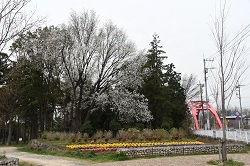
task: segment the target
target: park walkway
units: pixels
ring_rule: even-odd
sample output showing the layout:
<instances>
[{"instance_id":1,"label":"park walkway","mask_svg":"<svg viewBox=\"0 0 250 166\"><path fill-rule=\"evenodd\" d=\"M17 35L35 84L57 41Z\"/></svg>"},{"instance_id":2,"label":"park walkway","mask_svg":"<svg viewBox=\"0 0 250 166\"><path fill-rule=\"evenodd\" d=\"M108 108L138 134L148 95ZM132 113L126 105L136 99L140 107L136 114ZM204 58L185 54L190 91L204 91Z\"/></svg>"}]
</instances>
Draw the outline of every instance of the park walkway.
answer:
<instances>
[{"instance_id":1,"label":"park walkway","mask_svg":"<svg viewBox=\"0 0 250 166\"><path fill-rule=\"evenodd\" d=\"M53 156L47 155L40 155L29 153L24 152L20 152L14 147L0 147L0 152L1 154L4 150L7 157L14 157L19 158L20 161L24 161L39 165L40 166L205 166L209 165L206 162L213 159L213 160L217 160L218 159L218 155L198 155L186 156L164 157L148 159L140 159L124 161L115 162L101 163L96 163L84 160L79 160L70 158ZM242 154L228 154L228 159L233 159L237 161L245 162L245 166L250 166L250 154L244 153L240 153Z\"/></svg>"}]
</instances>

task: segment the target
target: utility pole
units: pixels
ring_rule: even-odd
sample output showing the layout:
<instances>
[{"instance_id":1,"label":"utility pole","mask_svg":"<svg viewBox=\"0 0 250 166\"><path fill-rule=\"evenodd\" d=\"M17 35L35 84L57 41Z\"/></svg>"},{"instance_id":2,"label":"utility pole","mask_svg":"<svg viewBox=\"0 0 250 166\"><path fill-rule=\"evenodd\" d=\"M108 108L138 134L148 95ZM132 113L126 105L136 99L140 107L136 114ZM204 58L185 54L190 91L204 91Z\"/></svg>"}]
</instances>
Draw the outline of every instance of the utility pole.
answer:
<instances>
[{"instance_id":1,"label":"utility pole","mask_svg":"<svg viewBox=\"0 0 250 166\"><path fill-rule=\"evenodd\" d=\"M204 86L204 84L201 84L199 81L199 84L198 84L200 88L200 92L201 96L200 94L202 106L202 124L201 122L202 126L201 128L203 128L205 123L205 117L204 113L203 100L203 89L202 89ZM205 128L204 127L204 129L205 129Z\"/></svg>"},{"instance_id":2,"label":"utility pole","mask_svg":"<svg viewBox=\"0 0 250 166\"><path fill-rule=\"evenodd\" d=\"M208 90L207 85L207 77L208 69L214 69L212 68L207 68L206 66L206 62L209 61L214 61L210 59L204 59L204 70L205 84L205 91L206 95L205 93L206 97L206 106L207 120L207 129L210 130L211 129L210 124L210 114L208 110L208 95L207 88Z\"/></svg>"},{"instance_id":3,"label":"utility pole","mask_svg":"<svg viewBox=\"0 0 250 166\"><path fill-rule=\"evenodd\" d=\"M241 120L240 118L241 124L242 127L240 128L244 129L243 118L242 109L241 98L241 94L240 87L245 85L240 85L239 83L236 87L236 95L237 95L239 99L240 108ZM238 89L238 94L237 92Z\"/></svg>"}]
</instances>

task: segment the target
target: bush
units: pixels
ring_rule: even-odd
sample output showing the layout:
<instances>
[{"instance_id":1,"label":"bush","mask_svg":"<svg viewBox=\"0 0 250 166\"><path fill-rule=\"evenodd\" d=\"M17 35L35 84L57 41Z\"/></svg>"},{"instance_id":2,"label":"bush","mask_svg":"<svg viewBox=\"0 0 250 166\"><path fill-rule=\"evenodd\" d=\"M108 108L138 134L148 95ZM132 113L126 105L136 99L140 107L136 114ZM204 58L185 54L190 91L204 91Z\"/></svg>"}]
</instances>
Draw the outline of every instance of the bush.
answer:
<instances>
[{"instance_id":1,"label":"bush","mask_svg":"<svg viewBox=\"0 0 250 166\"><path fill-rule=\"evenodd\" d=\"M143 141L144 137L142 134L143 133L138 133L138 140Z\"/></svg>"},{"instance_id":2,"label":"bush","mask_svg":"<svg viewBox=\"0 0 250 166\"><path fill-rule=\"evenodd\" d=\"M206 163L212 165L216 165L231 166L244 166L244 163L243 162L239 162L232 160L234 159L230 159L228 160L222 164L217 160L210 160Z\"/></svg>"},{"instance_id":3,"label":"bush","mask_svg":"<svg viewBox=\"0 0 250 166\"><path fill-rule=\"evenodd\" d=\"M119 141L123 141L121 140L125 141L127 139L127 135L128 135L127 131L126 131L122 129L120 131L119 129L116 135L116 137Z\"/></svg>"},{"instance_id":4,"label":"bush","mask_svg":"<svg viewBox=\"0 0 250 166\"><path fill-rule=\"evenodd\" d=\"M93 137L97 139L101 139L103 136L103 132L100 130L98 130L94 135Z\"/></svg>"},{"instance_id":5,"label":"bush","mask_svg":"<svg viewBox=\"0 0 250 166\"><path fill-rule=\"evenodd\" d=\"M59 132L45 132L47 131L43 132L42 137L43 139L47 139L49 141L60 140L60 137L61 133Z\"/></svg>"},{"instance_id":6,"label":"bush","mask_svg":"<svg viewBox=\"0 0 250 166\"><path fill-rule=\"evenodd\" d=\"M153 133L151 129L143 129L142 134L146 139L146 140L150 141L152 139Z\"/></svg>"},{"instance_id":7,"label":"bush","mask_svg":"<svg viewBox=\"0 0 250 166\"><path fill-rule=\"evenodd\" d=\"M111 120L109 124L109 127L111 131L115 134L119 131L118 130L122 129L121 125L120 124L120 123L115 120Z\"/></svg>"},{"instance_id":8,"label":"bush","mask_svg":"<svg viewBox=\"0 0 250 166\"><path fill-rule=\"evenodd\" d=\"M108 140L110 139L114 136L113 135L112 131L108 130L110 131L104 131L103 137L104 136L106 142L110 141Z\"/></svg>"},{"instance_id":9,"label":"bush","mask_svg":"<svg viewBox=\"0 0 250 166\"><path fill-rule=\"evenodd\" d=\"M177 128L172 128L171 130L170 128L169 134L170 132L171 139L175 140L179 139L179 132Z\"/></svg>"},{"instance_id":10,"label":"bush","mask_svg":"<svg viewBox=\"0 0 250 166\"><path fill-rule=\"evenodd\" d=\"M81 142L82 138L82 133L78 132L75 134L75 137L76 141Z\"/></svg>"},{"instance_id":11,"label":"bush","mask_svg":"<svg viewBox=\"0 0 250 166\"><path fill-rule=\"evenodd\" d=\"M68 136L68 141L73 142L77 141L76 140L76 137L74 133L69 133Z\"/></svg>"},{"instance_id":12,"label":"bush","mask_svg":"<svg viewBox=\"0 0 250 166\"><path fill-rule=\"evenodd\" d=\"M86 143L87 142L89 137L88 133L83 133L83 139Z\"/></svg>"},{"instance_id":13,"label":"bush","mask_svg":"<svg viewBox=\"0 0 250 166\"><path fill-rule=\"evenodd\" d=\"M133 141L137 139L138 139L139 130L135 128L130 128L127 130L128 136L128 138L132 140Z\"/></svg>"},{"instance_id":14,"label":"bush","mask_svg":"<svg viewBox=\"0 0 250 166\"><path fill-rule=\"evenodd\" d=\"M48 141L50 141L54 140L54 136L52 132L47 132L47 135L46 136Z\"/></svg>"},{"instance_id":15,"label":"bush","mask_svg":"<svg viewBox=\"0 0 250 166\"><path fill-rule=\"evenodd\" d=\"M59 139L62 141L64 141L68 139L68 133L64 132L60 133Z\"/></svg>"},{"instance_id":16,"label":"bush","mask_svg":"<svg viewBox=\"0 0 250 166\"><path fill-rule=\"evenodd\" d=\"M186 132L182 129L179 129L178 133L179 139L185 138L187 136Z\"/></svg>"},{"instance_id":17,"label":"bush","mask_svg":"<svg viewBox=\"0 0 250 166\"><path fill-rule=\"evenodd\" d=\"M159 141L160 140L166 138L167 132L166 134L166 130L162 129L156 129L152 131L152 134L154 139Z\"/></svg>"},{"instance_id":18,"label":"bush","mask_svg":"<svg viewBox=\"0 0 250 166\"><path fill-rule=\"evenodd\" d=\"M93 128L91 122L89 121L85 122L81 127L82 134L83 133L88 133L91 137L94 133L93 132Z\"/></svg>"},{"instance_id":19,"label":"bush","mask_svg":"<svg viewBox=\"0 0 250 166\"><path fill-rule=\"evenodd\" d=\"M41 136L42 139L47 139L48 132L46 131L44 131Z\"/></svg>"},{"instance_id":20,"label":"bush","mask_svg":"<svg viewBox=\"0 0 250 166\"><path fill-rule=\"evenodd\" d=\"M166 130L167 131L171 129L172 125L172 123L168 121L164 121L161 125L160 127Z\"/></svg>"}]
</instances>

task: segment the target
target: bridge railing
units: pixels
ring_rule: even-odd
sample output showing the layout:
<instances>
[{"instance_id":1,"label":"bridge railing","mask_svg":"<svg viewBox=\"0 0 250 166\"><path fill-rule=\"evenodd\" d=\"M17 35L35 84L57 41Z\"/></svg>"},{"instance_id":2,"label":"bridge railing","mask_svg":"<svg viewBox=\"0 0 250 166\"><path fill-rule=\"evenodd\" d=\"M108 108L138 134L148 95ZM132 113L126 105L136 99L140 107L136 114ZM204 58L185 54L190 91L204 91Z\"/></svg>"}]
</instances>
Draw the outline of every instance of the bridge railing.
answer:
<instances>
[{"instance_id":1,"label":"bridge railing","mask_svg":"<svg viewBox=\"0 0 250 166\"><path fill-rule=\"evenodd\" d=\"M226 131L226 139L228 140L235 141L239 141L244 142L248 144L250 144L250 130L234 130L230 131ZM213 138L218 138L222 139L223 135L223 131L221 130L195 130L194 133L196 135L205 136Z\"/></svg>"}]
</instances>

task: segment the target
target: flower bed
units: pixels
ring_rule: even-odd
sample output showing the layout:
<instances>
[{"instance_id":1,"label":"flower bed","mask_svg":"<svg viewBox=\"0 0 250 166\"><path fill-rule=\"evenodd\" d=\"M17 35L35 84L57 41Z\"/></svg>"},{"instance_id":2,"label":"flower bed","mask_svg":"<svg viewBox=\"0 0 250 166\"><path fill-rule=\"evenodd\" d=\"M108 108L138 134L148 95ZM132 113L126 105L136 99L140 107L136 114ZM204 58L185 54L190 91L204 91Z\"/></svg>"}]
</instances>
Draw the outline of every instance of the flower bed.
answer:
<instances>
[{"instance_id":1,"label":"flower bed","mask_svg":"<svg viewBox=\"0 0 250 166\"><path fill-rule=\"evenodd\" d=\"M128 143L105 143L101 144L101 143L86 144L68 145L66 145L66 148L74 150L75 149L79 149L84 152L88 151L99 152L110 151L114 151L118 149L125 148L135 148L154 147L162 147L175 146L198 145L202 145L205 143L198 141L183 141L179 142L146 142Z\"/></svg>"}]
</instances>

